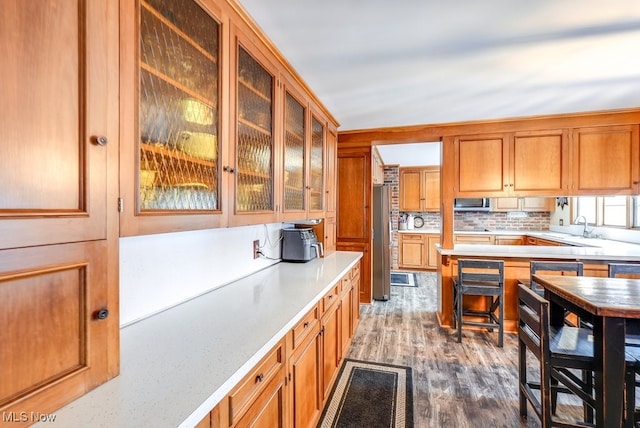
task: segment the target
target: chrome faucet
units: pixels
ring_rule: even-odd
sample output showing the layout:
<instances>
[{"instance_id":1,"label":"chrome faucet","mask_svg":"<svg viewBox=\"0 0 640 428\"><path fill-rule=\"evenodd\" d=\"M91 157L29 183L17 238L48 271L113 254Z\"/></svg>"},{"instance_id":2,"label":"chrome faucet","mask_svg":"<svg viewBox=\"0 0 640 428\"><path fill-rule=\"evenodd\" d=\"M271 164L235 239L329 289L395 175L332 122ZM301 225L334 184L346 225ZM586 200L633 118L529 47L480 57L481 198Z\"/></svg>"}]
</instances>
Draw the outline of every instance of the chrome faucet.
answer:
<instances>
[{"instance_id":1,"label":"chrome faucet","mask_svg":"<svg viewBox=\"0 0 640 428\"><path fill-rule=\"evenodd\" d=\"M575 225L579 225L583 224L584 226L583 232L582 236L586 238L592 237L591 236L591 232L587 231L587 224L588 226L587 220L585 216L581 215L576 218L574 222ZM582 221L579 220L583 219L582 220Z\"/></svg>"}]
</instances>

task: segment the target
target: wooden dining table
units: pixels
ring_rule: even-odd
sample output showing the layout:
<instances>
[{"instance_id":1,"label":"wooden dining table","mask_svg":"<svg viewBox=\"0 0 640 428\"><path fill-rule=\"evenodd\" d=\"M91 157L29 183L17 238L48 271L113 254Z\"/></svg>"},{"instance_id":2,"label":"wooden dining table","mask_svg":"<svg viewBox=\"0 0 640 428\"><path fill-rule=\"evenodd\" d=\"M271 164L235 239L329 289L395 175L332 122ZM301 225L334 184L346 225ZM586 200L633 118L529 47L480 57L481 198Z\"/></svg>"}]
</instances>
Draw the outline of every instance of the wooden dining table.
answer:
<instances>
[{"instance_id":1,"label":"wooden dining table","mask_svg":"<svg viewBox=\"0 0 640 428\"><path fill-rule=\"evenodd\" d=\"M545 289L545 296L550 302L551 325L560 326L564 323L565 308L581 317L593 323L594 355L598 368L595 373L596 411L596 426L601 427L621 427L623 423L625 363L625 327L627 319L640 319L640 279L550 275L534 274L531 278Z\"/></svg>"}]
</instances>

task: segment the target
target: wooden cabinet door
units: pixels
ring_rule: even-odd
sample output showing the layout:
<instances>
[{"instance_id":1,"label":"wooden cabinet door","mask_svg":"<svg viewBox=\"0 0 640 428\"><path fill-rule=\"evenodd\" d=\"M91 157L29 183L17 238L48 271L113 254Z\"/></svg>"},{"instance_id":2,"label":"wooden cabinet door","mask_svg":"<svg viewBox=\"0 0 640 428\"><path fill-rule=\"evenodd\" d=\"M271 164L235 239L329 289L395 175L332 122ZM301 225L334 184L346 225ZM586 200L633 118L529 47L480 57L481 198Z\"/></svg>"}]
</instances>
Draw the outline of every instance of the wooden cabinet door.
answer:
<instances>
[{"instance_id":1,"label":"wooden cabinet door","mask_svg":"<svg viewBox=\"0 0 640 428\"><path fill-rule=\"evenodd\" d=\"M39 414L51 412L94 388L114 375L108 373L111 356L117 355L117 340L110 340L114 325L117 332L117 305L108 308L107 265L107 240L54 245L0 251L0 325L0 380L0 413L30 414L31 410Z\"/></svg>"},{"instance_id":2,"label":"wooden cabinet door","mask_svg":"<svg viewBox=\"0 0 640 428\"><path fill-rule=\"evenodd\" d=\"M323 119L316 113L312 111L310 122L310 144L308 152L308 171L309 175L307 188L308 206L309 218L318 218L324 216L325 204L326 199L325 190L324 168L325 164L325 152L327 121Z\"/></svg>"},{"instance_id":3,"label":"wooden cabinet door","mask_svg":"<svg viewBox=\"0 0 640 428\"><path fill-rule=\"evenodd\" d=\"M204 8L196 2L132 2L122 2L120 74L121 144L120 192L121 202L120 232L122 236L211 228L225 224L222 207L226 202L222 196L227 177L221 172L222 157L227 155L227 126L221 127L222 114L221 85L223 72L220 11Z\"/></svg>"},{"instance_id":4,"label":"wooden cabinet door","mask_svg":"<svg viewBox=\"0 0 640 428\"><path fill-rule=\"evenodd\" d=\"M325 179L326 181L325 187L326 205L326 217L336 217L337 191L337 176L336 172L337 158L337 135L335 129L329 125L327 130L326 153Z\"/></svg>"},{"instance_id":5,"label":"wooden cabinet door","mask_svg":"<svg viewBox=\"0 0 640 428\"><path fill-rule=\"evenodd\" d=\"M309 145L308 140L308 109L303 97L294 89L293 84L286 83L284 94L284 123L283 130L284 134L282 156L282 181L281 202L282 220L298 220L306 218L306 213L308 206L307 194Z\"/></svg>"},{"instance_id":6,"label":"wooden cabinet door","mask_svg":"<svg viewBox=\"0 0 640 428\"><path fill-rule=\"evenodd\" d=\"M423 204L422 211L433 212L440 212L440 168L428 168L423 171L422 176L422 186L424 195L422 199Z\"/></svg>"},{"instance_id":7,"label":"wooden cabinet door","mask_svg":"<svg viewBox=\"0 0 640 428\"><path fill-rule=\"evenodd\" d=\"M493 198L491 204L491 211L516 211L520 209L520 198L514 197L503 197L501 198Z\"/></svg>"},{"instance_id":8,"label":"wooden cabinet door","mask_svg":"<svg viewBox=\"0 0 640 428\"><path fill-rule=\"evenodd\" d=\"M338 301L332 305L328 312L323 315L321 328L322 348L322 401L327 400L340 363L341 355L340 328L341 306Z\"/></svg>"},{"instance_id":9,"label":"wooden cabinet door","mask_svg":"<svg viewBox=\"0 0 640 428\"><path fill-rule=\"evenodd\" d=\"M0 197L0 249L104 239L107 233L106 209L116 210L114 193L107 194L108 183L117 183L117 179L108 168L108 160L117 166L118 146L118 40L117 1L95 1L69 0L52 6L46 2L2 2L0 6L0 36L3 58L0 68L0 142L0 157L4 166L0 169L0 182L4 183Z\"/></svg>"},{"instance_id":10,"label":"wooden cabinet door","mask_svg":"<svg viewBox=\"0 0 640 428\"><path fill-rule=\"evenodd\" d=\"M399 183L400 201L400 211L405 211L416 212L422 210L422 194L421 190L422 186L422 175L420 169L407 169L401 168L400 171Z\"/></svg>"},{"instance_id":11,"label":"wooden cabinet door","mask_svg":"<svg viewBox=\"0 0 640 428\"><path fill-rule=\"evenodd\" d=\"M351 321L353 308L352 300L353 296L351 282L350 280L342 279L347 282L344 284L345 288L342 293L340 308L340 360L345 357L352 335Z\"/></svg>"},{"instance_id":12,"label":"wooden cabinet door","mask_svg":"<svg viewBox=\"0 0 640 428\"><path fill-rule=\"evenodd\" d=\"M239 226L251 224L275 222L278 217L276 189L276 175L281 147L279 139L275 138L279 118L281 118L280 109L276 109L277 97L282 96L277 90L278 82L276 77L279 73L274 58L254 43L253 39L245 35L239 27L232 27L233 46L231 50L232 86L231 116L233 120L229 158L230 165L222 166L231 175L228 205L232 208L229 219L229 226Z\"/></svg>"},{"instance_id":13,"label":"wooden cabinet door","mask_svg":"<svg viewBox=\"0 0 640 428\"><path fill-rule=\"evenodd\" d=\"M371 191L370 148L338 151L338 222L337 237L338 241L345 240L359 240L368 241L371 235L370 218Z\"/></svg>"},{"instance_id":14,"label":"wooden cabinet door","mask_svg":"<svg viewBox=\"0 0 640 428\"><path fill-rule=\"evenodd\" d=\"M437 267L438 256L439 256L436 245L440 243L440 235L428 235L426 237L425 236L428 254L427 261L427 267L431 269L436 269Z\"/></svg>"},{"instance_id":15,"label":"wooden cabinet door","mask_svg":"<svg viewBox=\"0 0 640 428\"><path fill-rule=\"evenodd\" d=\"M277 374L257 397L244 415L235 426L237 428L281 428L286 426L286 415L285 411L286 407L285 382L284 367L282 367Z\"/></svg>"},{"instance_id":16,"label":"wooden cabinet door","mask_svg":"<svg viewBox=\"0 0 640 428\"><path fill-rule=\"evenodd\" d=\"M455 167L457 182L454 186L455 195L460 197L471 196L499 196L509 192L509 150L510 138L508 134L494 134L496 135L456 137L454 141L455 159Z\"/></svg>"},{"instance_id":17,"label":"wooden cabinet door","mask_svg":"<svg viewBox=\"0 0 640 428\"><path fill-rule=\"evenodd\" d=\"M295 350L290 359L291 391L292 427L308 428L313 427L320 415L322 408L322 404L320 395L321 387L320 369L321 347L321 339L320 335L316 333L311 336L305 343Z\"/></svg>"},{"instance_id":18,"label":"wooden cabinet door","mask_svg":"<svg viewBox=\"0 0 640 428\"><path fill-rule=\"evenodd\" d=\"M402 233L400 236L400 242L399 263L400 267L409 268L423 268L427 266L425 243L422 234L412 234Z\"/></svg>"},{"instance_id":19,"label":"wooden cabinet door","mask_svg":"<svg viewBox=\"0 0 640 428\"><path fill-rule=\"evenodd\" d=\"M569 190L569 139L567 130L549 130L551 131L521 132L514 135L509 161L509 189L510 193L532 195L536 194L545 195L559 195Z\"/></svg>"},{"instance_id":20,"label":"wooden cabinet door","mask_svg":"<svg viewBox=\"0 0 640 428\"><path fill-rule=\"evenodd\" d=\"M624 125L620 126L608 126L574 129L572 138L573 152L573 182L571 193L576 195L613 194L621 195L626 194L632 195L638 193L640 178L640 141L638 125Z\"/></svg>"}]
</instances>

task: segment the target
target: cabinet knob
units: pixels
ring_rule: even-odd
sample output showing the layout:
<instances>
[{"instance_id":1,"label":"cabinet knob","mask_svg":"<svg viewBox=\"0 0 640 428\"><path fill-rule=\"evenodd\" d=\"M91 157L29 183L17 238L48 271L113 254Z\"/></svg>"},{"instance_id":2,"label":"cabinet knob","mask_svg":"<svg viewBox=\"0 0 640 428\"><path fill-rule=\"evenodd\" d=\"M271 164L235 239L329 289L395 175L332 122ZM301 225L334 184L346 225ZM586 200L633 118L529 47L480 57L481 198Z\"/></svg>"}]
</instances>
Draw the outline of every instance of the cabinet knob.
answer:
<instances>
[{"instance_id":1,"label":"cabinet knob","mask_svg":"<svg viewBox=\"0 0 640 428\"><path fill-rule=\"evenodd\" d=\"M98 310L95 314L95 318L99 320L103 320L107 318L109 314L109 312L107 308L105 308Z\"/></svg>"},{"instance_id":2,"label":"cabinet knob","mask_svg":"<svg viewBox=\"0 0 640 428\"><path fill-rule=\"evenodd\" d=\"M310 326L309 322L305 322L303 325L303 328L306 328L304 329L308 328L309 324Z\"/></svg>"},{"instance_id":3,"label":"cabinet knob","mask_svg":"<svg viewBox=\"0 0 640 428\"><path fill-rule=\"evenodd\" d=\"M92 138L92 141L95 145L104 146L108 143L108 141L107 137L103 136L97 136Z\"/></svg>"},{"instance_id":4,"label":"cabinet knob","mask_svg":"<svg viewBox=\"0 0 640 428\"><path fill-rule=\"evenodd\" d=\"M235 169L229 166L224 166L223 169L223 171L228 172L233 174L235 171Z\"/></svg>"},{"instance_id":5,"label":"cabinet knob","mask_svg":"<svg viewBox=\"0 0 640 428\"><path fill-rule=\"evenodd\" d=\"M264 374L260 373L262 374L259 374L256 378L256 382L262 382L264 378Z\"/></svg>"}]
</instances>

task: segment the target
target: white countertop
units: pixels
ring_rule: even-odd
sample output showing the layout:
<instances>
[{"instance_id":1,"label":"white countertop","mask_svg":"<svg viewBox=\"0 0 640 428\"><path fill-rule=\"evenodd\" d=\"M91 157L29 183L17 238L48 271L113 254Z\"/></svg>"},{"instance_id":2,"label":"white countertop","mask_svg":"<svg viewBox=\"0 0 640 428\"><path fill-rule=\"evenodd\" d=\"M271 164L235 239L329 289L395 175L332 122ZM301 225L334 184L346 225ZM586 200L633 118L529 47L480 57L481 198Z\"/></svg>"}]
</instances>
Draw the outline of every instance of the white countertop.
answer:
<instances>
[{"instance_id":1,"label":"white countertop","mask_svg":"<svg viewBox=\"0 0 640 428\"><path fill-rule=\"evenodd\" d=\"M306 263L280 263L124 328L121 331L121 374L56 412L55 426L112 427L191 427L198 423L249 371L313 306L362 257L362 253L338 251L322 259L315 259Z\"/></svg>"},{"instance_id":2,"label":"white countertop","mask_svg":"<svg viewBox=\"0 0 640 428\"><path fill-rule=\"evenodd\" d=\"M565 241L569 245L572 239L576 239L584 245L593 245L597 244L601 246L544 246L522 245L490 245L456 244L453 249L443 249L437 246L437 250L441 255L513 258L525 258L572 259L602 261L640 261L640 245L600 239L592 239L577 237L571 238L558 238L560 242ZM524 235L537 236L539 234L524 233ZM550 239L551 237L542 235L538 237Z\"/></svg>"}]
</instances>

